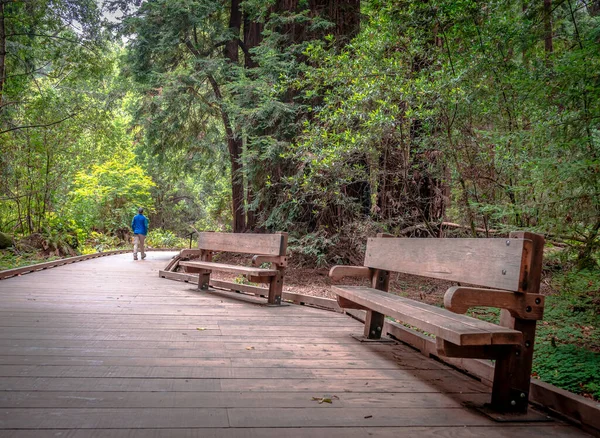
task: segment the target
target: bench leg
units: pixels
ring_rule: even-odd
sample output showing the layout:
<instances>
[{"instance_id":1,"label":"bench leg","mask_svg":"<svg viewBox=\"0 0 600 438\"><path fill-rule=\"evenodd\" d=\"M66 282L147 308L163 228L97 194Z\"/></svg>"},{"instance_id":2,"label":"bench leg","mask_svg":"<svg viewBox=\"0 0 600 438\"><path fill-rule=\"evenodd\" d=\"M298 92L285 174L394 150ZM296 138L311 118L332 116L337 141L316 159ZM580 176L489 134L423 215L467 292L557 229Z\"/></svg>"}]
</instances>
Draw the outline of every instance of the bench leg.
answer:
<instances>
[{"instance_id":1,"label":"bench leg","mask_svg":"<svg viewBox=\"0 0 600 438\"><path fill-rule=\"evenodd\" d=\"M279 273L278 275L272 278L269 284L269 291L268 302L269 304L280 305L281 303L281 299L283 284L282 277Z\"/></svg>"},{"instance_id":2,"label":"bench leg","mask_svg":"<svg viewBox=\"0 0 600 438\"><path fill-rule=\"evenodd\" d=\"M206 272L202 273L202 271L199 275L199 278L198 289L203 290L208 290L209 286L210 278L210 272Z\"/></svg>"},{"instance_id":3,"label":"bench leg","mask_svg":"<svg viewBox=\"0 0 600 438\"><path fill-rule=\"evenodd\" d=\"M370 339L380 339L385 318L385 315L374 311L368 310L366 315L364 333L365 338Z\"/></svg>"},{"instance_id":4,"label":"bench leg","mask_svg":"<svg viewBox=\"0 0 600 438\"><path fill-rule=\"evenodd\" d=\"M528 408L530 382L533 354L533 347L535 335L536 321L517 319L511 324L516 330L523 331L523 344L510 348L507 354L497 358L495 366L491 405L494 410L501 412L526 413Z\"/></svg>"}]
</instances>

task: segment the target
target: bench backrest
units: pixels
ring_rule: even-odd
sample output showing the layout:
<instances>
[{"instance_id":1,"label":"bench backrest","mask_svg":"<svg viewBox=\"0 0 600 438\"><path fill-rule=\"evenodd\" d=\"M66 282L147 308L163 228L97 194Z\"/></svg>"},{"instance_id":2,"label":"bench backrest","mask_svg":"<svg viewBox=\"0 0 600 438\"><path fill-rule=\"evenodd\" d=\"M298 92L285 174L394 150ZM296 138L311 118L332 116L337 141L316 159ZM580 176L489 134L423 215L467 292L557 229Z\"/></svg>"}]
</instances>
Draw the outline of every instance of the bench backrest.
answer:
<instances>
[{"instance_id":1,"label":"bench backrest","mask_svg":"<svg viewBox=\"0 0 600 438\"><path fill-rule=\"evenodd\" d=\"M543 246L543 237L527 233L521 234L531 238L485 238L480 239L466 238L447 239L423 238L398 238L380 237L368 239L364 265L370 268L416 275L517 292L536 292L539 286L541 270L541 253Z\"/></svg>"},{"instance_id":2,"label":"bench backrest","mask_svg":"<svg viewBox=\"0 0 600 438\"><path fill-rule=\"evenodd\" d=\"M231 233L209 232L199 233L198 244L198 248L202 250L233 252L239 253L252 254L275 256L285 256L287 248L287 233L264 234Z\"/></svg>"}]
</instances>

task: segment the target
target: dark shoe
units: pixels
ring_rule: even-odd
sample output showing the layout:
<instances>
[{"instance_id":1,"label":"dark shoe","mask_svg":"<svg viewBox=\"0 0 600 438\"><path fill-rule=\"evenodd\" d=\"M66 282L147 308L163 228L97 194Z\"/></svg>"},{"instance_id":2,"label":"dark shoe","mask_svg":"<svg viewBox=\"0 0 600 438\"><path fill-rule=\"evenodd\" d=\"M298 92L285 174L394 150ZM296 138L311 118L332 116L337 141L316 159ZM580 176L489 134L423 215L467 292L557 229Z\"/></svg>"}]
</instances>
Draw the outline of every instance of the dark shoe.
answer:
<instances>
[{"instance_id":1,"label":"dark shoe","mask_svg":"<svg viewBox=\"0 0 600 438\"><path fill-rule=\"evenodd\" d=\"M146 257L146 255L143 255L141 258L143 261Z\"/></svg>"}]
</instances>

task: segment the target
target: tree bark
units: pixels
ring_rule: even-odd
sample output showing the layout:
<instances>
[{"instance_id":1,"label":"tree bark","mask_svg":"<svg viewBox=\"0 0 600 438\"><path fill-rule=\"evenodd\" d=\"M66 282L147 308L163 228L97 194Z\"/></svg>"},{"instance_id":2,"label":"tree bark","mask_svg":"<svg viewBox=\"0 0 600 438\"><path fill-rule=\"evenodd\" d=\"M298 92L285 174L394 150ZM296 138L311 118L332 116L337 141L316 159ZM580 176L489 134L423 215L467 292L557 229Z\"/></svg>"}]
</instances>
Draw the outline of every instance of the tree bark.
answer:
<instances>
[{"instance_id":1,"label":"tree bark","mask_svg":"<svg viewBox=\"0 0 600 438\"><path fill-rule=\"evenodd\" d=\"M2 104L3 98L3 91L5 80L5 71L6 49L6 39L5 16L4 12L5 6L5 0L0 0L0 109Z\"/></svg>"},{"instance_id":2,"label":"tree bark","mask_svg":"<svg viewBox=\"0 0 600 438\"><path fill-rule=\"evenodd\" d=\"M229 116L223 105L221 104L220 111L226 134L231 167L232 201L233 232L244 232L246 228L244 209L244 196L243 183L240 177L242 167L241 162L242 141L235 136ZM207 75L210 82L217 100L222 103L222 96L219 85L211 75Z\"/></svg>"},{"instance_id":3,"label":"tree bark","mask_svg":"<svg viewBox=\"0 0 600 438\"><path fill-rule=\"evenodd\" d=\"M244 192L242 176L242 165L241 161L242 145L242 140L235 135L234 128L225 108L221 104L221 114L226 133L228 147L231 166L232 200L233 232L244 232L246 229L246 224L244 206ZM242 19L242 13L240 7L240 0L231 0L231 4L229 24L229 30L231 34L231 38L224 47L224 57L233 65L237 65L239 61L239 42ZM222 103L222 95L219 87L215 79L211 76L208 76L218 101Z\"/></svg>"},{"instance_id":4,"label":"tree bark","mask_svg":"<svg viewBox=\"0 0 600 438\"><path fill-rule=\"evenodd\" d=\"M544 35L545 49L546 57L549 57L553 52L553 43L552 20L552 0L544 0L543 5L544 29Z\"/></svg>"},{"instance_id":5,"label":"tree bark","mask_svg":"<svg viewBox=\"0 0 600 438\"><path fill-rule=\"evenodd\" d=\"M229 24L229 30L233 37L226 43L224 50L224 56L233 64L237 64L239 59L239 55L238 43L242 21L242 15L240 7L240 0L231 0L231 6Z\"/></svg>"},{"instance_id":6,"label":"tree bark","mask_svg":"<svg viewBox=\"0 0 600 438\"><path fill-rule=\"evenodd\" d=\"M333 30L326 31L326 33L332 33L336 38L337 45L344 45L357 35L360 29L360 0L310 0L309 3L312 16L320 16L334 24Z\"/></svg>"},{"instance_id":7,"label":"tree bark","mask_svg":"<svg viewBox=\"0 0 600 438\"><path fill-rule=\"evenodd\" d=\"M244 55L244 65L247 70L259 66L253 58L250 52L251 49L258 46L262 41L263 24L253 21L246 15L244 17L243 33ZM248 178L246 182L247 190L246 197L246 201L248 205L253 203L255 195L255 187L258 187L262 183ZM255 230L257 219L255 210L249 208L246 212L246 228L249 230Z\"/></svg>"},{"instance_id":8,"label":"tree bark","mask_svg":"<svg viewBox=\"0 0 600 438\"><path fill-rule=\"evenodd\" d=\"M256 22L250 20L248 16L244 16L243 42L246 49L245 54L244 63L246 68L253 68L257 66L257 65L249 51L251 49L258 46L262 42L262 38L263 24Z\"/></svg>"}]
</instances>

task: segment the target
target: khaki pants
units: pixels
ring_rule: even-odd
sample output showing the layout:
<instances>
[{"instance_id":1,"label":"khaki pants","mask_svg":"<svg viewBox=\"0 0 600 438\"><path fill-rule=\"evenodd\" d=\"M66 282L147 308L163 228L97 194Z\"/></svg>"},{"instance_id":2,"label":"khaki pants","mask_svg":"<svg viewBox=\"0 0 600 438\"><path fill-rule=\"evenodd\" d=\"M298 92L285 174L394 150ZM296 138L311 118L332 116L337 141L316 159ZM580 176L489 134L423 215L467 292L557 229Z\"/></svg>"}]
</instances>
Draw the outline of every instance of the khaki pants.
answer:
<instances>
[{"instance_id":1,"label":"khaki pants","mask_svg":"<svg viewBox=\"0 0 600 438\"><path fill-rule=\"evenodd\" d=\"M138 246L141 253L142 260L146 257L144 245L145 239L146 236L142 234L134 234L134 242L133 253L134 259L137 259L138 248Z\"/></svg>"}]
</instances>

